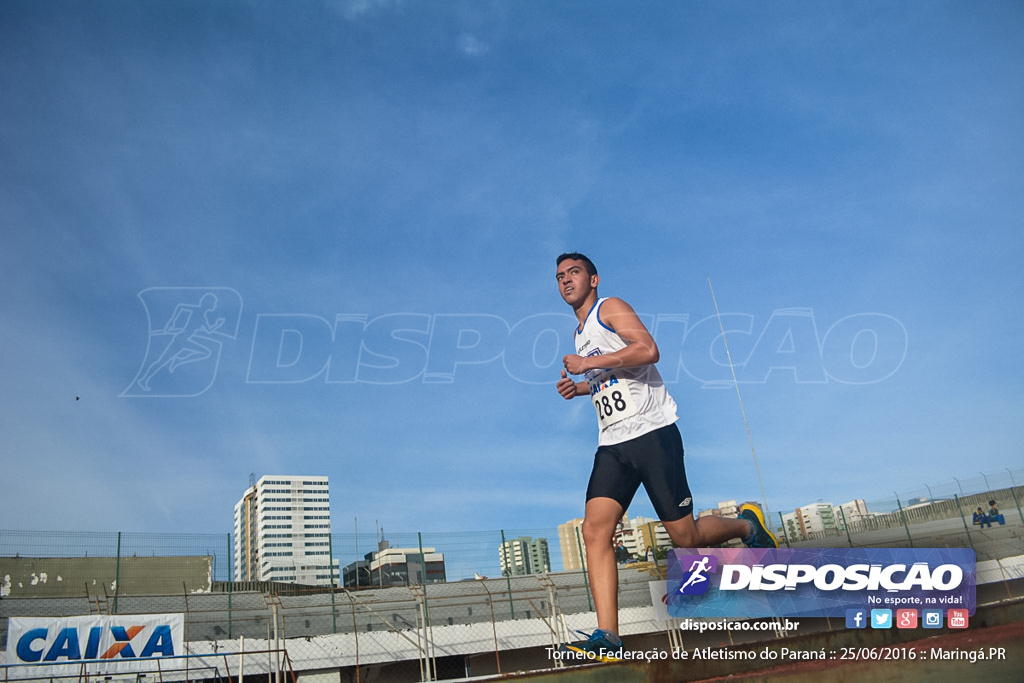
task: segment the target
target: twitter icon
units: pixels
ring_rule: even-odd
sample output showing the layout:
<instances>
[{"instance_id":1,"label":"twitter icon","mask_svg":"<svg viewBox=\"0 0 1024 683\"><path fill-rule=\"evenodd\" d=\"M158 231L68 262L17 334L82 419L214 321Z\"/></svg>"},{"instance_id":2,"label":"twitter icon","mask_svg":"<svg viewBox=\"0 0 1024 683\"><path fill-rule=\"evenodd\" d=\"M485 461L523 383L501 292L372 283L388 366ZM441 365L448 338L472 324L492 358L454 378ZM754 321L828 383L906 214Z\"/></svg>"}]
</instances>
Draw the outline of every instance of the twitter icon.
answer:
<instances>
[{"instance_id":1,"label":"twitter icon","mask_svg":"<svg viewBox=\"0 0 1024 683\"><path fill-rule=\"evenodd\" d=\"M892 628L892 611L889 609L871 609L871 624L872 628L881 629L888 629Z\"/></svg>"}]
</instances>

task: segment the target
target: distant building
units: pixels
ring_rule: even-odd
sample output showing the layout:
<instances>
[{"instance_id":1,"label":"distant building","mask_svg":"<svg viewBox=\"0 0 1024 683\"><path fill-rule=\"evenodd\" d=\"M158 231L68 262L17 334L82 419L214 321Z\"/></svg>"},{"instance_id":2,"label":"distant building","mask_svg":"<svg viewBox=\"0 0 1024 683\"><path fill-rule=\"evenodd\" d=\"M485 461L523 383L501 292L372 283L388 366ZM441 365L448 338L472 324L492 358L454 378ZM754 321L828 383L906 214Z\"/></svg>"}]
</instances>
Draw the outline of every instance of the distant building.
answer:
<instances>
[{"instance_id":1,"label":"distant building","mask_svg":"<svg viewBox=\"0 0 1024 683\"><path fill-rule=\"evenodd\" d=\"M837 527L841 529L872 516L868 509L864 499L857 499L834 507L833 514Z\"/></svg>"},{"instance_id":2,"label":"distant building","mask_svg":"<svg viewBox=\"0 0 1024 683\"><path fill-rule=\"evenodd\" d=\"M738 506L736 500L719 502L715 508L701 510L694 515L696 519L707 516L726 517L732 517L734 518L738 516Z\"/></svg>"},{"instance_id":3,"label":"distant building","mask_svg":"<svg viewBox=\"0 0 1024 683\"><path fill-rule=\"evenodd\" d=\"M584 566L585 552L585 544L582 533L583 518L576 518L558 526L559 541L563 562L563 571L569 571L582 570Z\"/></svg>"},{"instance_id":4,"label":"distant building","mask_svg":"<svg viewBox=\"0 0 1024 683\"><path fill-rule=\"evenodd\" d=\"M616 527L612 541L616 546L621 542L632 556L639 560L644 560L648 545L654 549L666 549L675 547L661 521L640 516L631 519L627 511ZM563 571L581 570L584 566L586 547L582 533L583 518L576 518L558 526L559 540L563 561Z\"/></svg>"},{"instance_id":5,"label":"distant building","mask_svg":"<svg viewBox=\"0 0 1024 683\"><path fill-rule=\"evenodd\" d=\"M547 573L551 571L551 565L547 538L540 538L535 540L531 537L520 537L515 539L505 541L499 549L499 558L501 571L503 576L516 576L534 574Z\"/></svg>"},{"instance_id":6,"label":"distant building","mask_svg":"<svg viewBox=\"0 0 1024 683\"><path fill-rule=\"evenodd\" d=\"M819 502L799 507L794 512L782 514L785 535L792 540L806 540L824 535L835 535L849 526L872 516L863 499L856 499L837 506L824 502Z\"/></svg>"},{"instance_id":7,"label":"distant building","mask_svg":"<svg viewBox=\"0 0 1024 683\"><path fill-rule=\"evenodd\" d=\"M672 548L674 545L667 531L659 520L639 516L629 520L629 526L633 529L632 540L632 546L626 546L631 553L640 560L644 560L646 556L646 548L650 547L655 550Z\"/></svg>"},{"instance_id":8,"label":"distant building","mask_svg":"<svg viewBox=\"0 0 1024 683\"><path fill-rule=\"evenodd\" d=\"M791 541L805 538L801 532L800 524L797 520L797 512L782 513L783 532L786 538Z\"/></svg>"},{"instance_id":9,"label":"distant building","mask_svg":"<svg viewBox=\"0 0 1024 683\"><path fill-rule=\"evenodd\" d=\"M270 581L308 585L329 586L338 579L338 566L330 552L330 513L328 476L299 476L267 475L249 487L234 508L234 578L238 581Z\"/></svg>"},{"instance_id":10,"label":"distant building","mask_svg":"<svg viewBox=\"0 0 1024 683\"><path fill-rule=\"evenodd\" d=\"M801 525L803 537L807 538L814 534L834 533L838 531L833 506L829 503L815 503L797 508L798 521Z\"/></svg>"},{"instance_id":11,"label":"distant building","mask_svg":"<svg viewBox=\"0 0 1024 683\"><path fill-rule=\"evenodd\" d=\"M699 519L703 517L711 516L732 519L738 518L739 514L739 505L736 500L720 501L715 508L701 510L695 514L695 518ZM731 539L722 544L724 547L735 547L743 545L741 539ZM751 505L755 507L764 515L763 507L759 503L752 501L747 501L744 505ZM771 521L766 518L766 522L769 526L769 528L773 528Z\"/></svg>"},{"instance_id":12,"label":"distant building","mask_svg":"<svg viewBox=\"0 0 1024 683\"><path fill-rule=\"evenodd\" d=\"M435 548L422 548L422 554L419 548L390 548L387 540L378 543L378 551L369 553L363 559L345 566L343 573L343 582L345 587L366 587L370 586L383 587L403 585L419 585L429 583L442 583L446 581L446 567L443 553L438 553Z\"/></svg>"}]
</instances>

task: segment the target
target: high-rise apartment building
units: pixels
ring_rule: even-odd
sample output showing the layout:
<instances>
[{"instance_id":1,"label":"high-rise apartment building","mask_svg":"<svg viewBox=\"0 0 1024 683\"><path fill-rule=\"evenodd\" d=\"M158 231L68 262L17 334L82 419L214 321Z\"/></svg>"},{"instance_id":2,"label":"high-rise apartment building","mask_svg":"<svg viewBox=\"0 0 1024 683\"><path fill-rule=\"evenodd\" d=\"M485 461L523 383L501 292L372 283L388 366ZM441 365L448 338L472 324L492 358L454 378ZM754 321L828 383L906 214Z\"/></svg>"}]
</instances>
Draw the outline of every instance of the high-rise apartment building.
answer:
<instances>
[{"instance_id":1,"label":"high-rise apartment building","mask_svg":"<svg viewBox=\"0 0 1024 683\"><path fill-rule=\"evenodd\" d=\"M559 540L563 563L563 571L583 570L585 554L585 545L582 534L582 528L583 518L576 518L558 526Z\"/></svg>"},{"instance_id":2,"label":"high-rise apartment building","mask_svg":"<svg viewBox=\"0 0 1024 683\"><path fill-rule=\"evenodd\" d=\"M306 585L330 585L339 580L337 560L332 561L330 551L330 513L328 476L299 476L267 475L248 488L234 508L234 527L235 581L270 581L296 583Z\"/></svg>"},{"instance_id":3,"label":"high-rise apartment building","mask_svg":"<svg viewBox=\"0 0 1024 683\"><path fill-rule=\"evenodd\" d=\"M531 574L546 573L552 571L547 538L540 538L535 540L531 537L520 537L515 539L505 541L499 549L500 568L503 576L517 576Z\"/></svg>"},{"instance_id":4,"label":"high-rise apartment building","mask_svg":"<svg viewBox=\"0 0 1024 683\"><path fill-rule=\"evenodd\" d=\"M626 544L627 549L635 557L640 560L645 560L647 555L646 551L649 546L653 550L673 548L673 543L667 531L659 520L639 516L628 520L628 524L634 531L631 537L632 545Z\"/></svg>"}]
</instances>

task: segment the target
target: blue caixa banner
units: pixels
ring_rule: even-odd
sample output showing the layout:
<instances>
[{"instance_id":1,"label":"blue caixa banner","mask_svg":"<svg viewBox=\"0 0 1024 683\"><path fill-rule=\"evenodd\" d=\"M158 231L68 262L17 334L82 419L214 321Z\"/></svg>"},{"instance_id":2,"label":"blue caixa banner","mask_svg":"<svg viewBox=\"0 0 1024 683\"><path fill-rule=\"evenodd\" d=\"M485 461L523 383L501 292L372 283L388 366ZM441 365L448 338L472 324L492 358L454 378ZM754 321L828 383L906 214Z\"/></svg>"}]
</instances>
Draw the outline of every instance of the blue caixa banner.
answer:
<instances>
[{"instance_id":1,"label":"blue caixa banner","mask_svg":"<svg viewBox=\"0 0 1024 683\"><path fill-rule=\"evenodd\" d=\"M971 616L975 613L976 591L976 557L973 550L961 548L934 548L766 549L728 548L724 549L674 549L668 556L667 608L671 617L844 617L848 609L899 608L968 609Z\"/></svg>"}]
</instances>

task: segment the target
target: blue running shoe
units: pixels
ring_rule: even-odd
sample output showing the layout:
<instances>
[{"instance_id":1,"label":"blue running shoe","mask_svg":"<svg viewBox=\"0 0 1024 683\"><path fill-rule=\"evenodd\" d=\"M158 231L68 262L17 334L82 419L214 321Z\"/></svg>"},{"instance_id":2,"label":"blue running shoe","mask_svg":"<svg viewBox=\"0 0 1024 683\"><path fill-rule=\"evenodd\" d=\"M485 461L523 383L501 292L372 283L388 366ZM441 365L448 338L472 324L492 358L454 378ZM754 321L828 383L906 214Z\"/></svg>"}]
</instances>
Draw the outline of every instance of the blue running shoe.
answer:
<instances>
[{"instance_id":1,"label":"blue running shoe","mask_svg":"<svg viewBox=\"0 0 1024 683\"><path fill-rule=\"evenodd\" d=\"M747 547L754 548L779 548L777 539L768 528L760 509L756 506L748 503L740 506L739 518L744 519L752 523L753 529L753 534L749 537L742 540Z\"/></svg>"},{"instance_id":2,"label":"blue running shoe","mask_svg":"<svg viewBox=\"0 0 1024 683\"><path fill-rule=\"evenodd\" d=\"M622 644L620 639L612 633L597 628L593 633L589 634L582 631L576 631L589 639L583 642L561 645L560 650L564 653L573 653L572 658L577 659L582 663L597 661L604 662L620 661L622 657Z\"/></svg>"}]
</instances>

